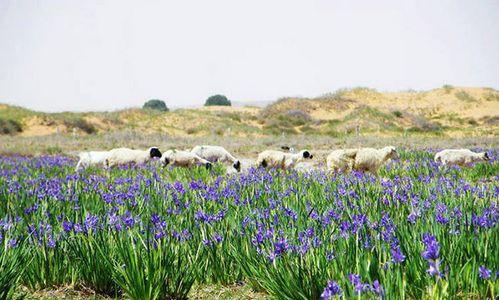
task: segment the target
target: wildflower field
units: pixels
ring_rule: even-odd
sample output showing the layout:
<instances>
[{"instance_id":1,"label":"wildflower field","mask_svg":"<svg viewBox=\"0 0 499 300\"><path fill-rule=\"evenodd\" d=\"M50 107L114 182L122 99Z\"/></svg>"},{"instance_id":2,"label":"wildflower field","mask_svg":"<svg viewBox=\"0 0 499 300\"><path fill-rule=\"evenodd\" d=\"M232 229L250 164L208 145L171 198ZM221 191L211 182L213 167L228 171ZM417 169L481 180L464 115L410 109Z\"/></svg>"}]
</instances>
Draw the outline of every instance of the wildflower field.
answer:
<instances>
[{"instance_id":1,"label":"wildflower field","mask_svg":"<svg viewBox=\"0 0 499 300\"><path fill-rule=\"evenodd\" d=\"M320 170L307 173L252 169L247 173L225 175L224 167L218 165L212 170L163 168L154 162L145 166L127 166L110 170L88 169L80 173L74 173L75 160L61 156L26 157L18 156L0 157L0 299L13 298L22 286L32 291L66 285L84 286L102 295L140 299L186 299L194 284L245 284L276 299L332 299L336 298L437 299L493 299L498 296L499 244L498 226L499 214L499 173L498 150L490 150L491 161L466 168L437 166L432 159L434 150L422 151L402 151L399 160L390 162L377 177L368 174L356 173L334 175Z\"/></svg>"}]
</instances>

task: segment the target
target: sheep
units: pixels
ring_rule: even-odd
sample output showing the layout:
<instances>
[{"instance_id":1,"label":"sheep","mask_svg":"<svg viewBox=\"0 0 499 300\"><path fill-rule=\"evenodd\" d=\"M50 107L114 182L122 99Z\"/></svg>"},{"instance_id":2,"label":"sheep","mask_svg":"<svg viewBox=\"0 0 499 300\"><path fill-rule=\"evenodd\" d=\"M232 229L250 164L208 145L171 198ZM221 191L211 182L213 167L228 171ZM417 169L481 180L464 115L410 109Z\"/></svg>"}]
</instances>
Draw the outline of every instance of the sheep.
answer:
<instances>
[{"instance_id":1,"label":"sheep","mask_svg":"<svg viewBox=\"0 0 499 300\"><path fill-rule=\"evenodd\" d=\"M204 165L208 169L212 169L212 164L207 160L200 157L194 153L188 151L176 150L167 150L163 155L160 160L163 166L165 167L168 165L183 167L191 167L195 165Z\"/></svg>"},{"instance_id":2,"label":"sheep","mask_svg":"<svg viewBox=\"0 0 499 300\"><path fill-rule=\"evenodd\" d=\"M88 152L82 152L78 154L79 158L79 160L76 166L76 170L74 171L78 172L81 169L91 166L106 166L106 160L109 156L109 151L90 151Z\"/></svg>"},{"instance_id":3,"label":"sheep","mask_svg":"<svg viewBox=\"0 0 499 300\"><path fill-rule=\"evenodd\" d=\"M378 170L384 163L390 159L396 159L399 157L395 147L391 146L388 146L380 149L368 148L360 148L355 151L355 158L353 166L353 169L359 171L364 171L372 173L377 175Z\"/></svg>"},{"instance_id":4,"label":"sheep","mask_svg":"<svg viewBox=\"0 0 499 300\"><path fill-rule=\"evenodd\" d=\"M327 157L326 162L327 168L335 172L339 171L344 172L352 170L354 165L356 156L359 149L338 149L340 150L335 150L330 153Z\"/></svg>"},{"instance_id":5,"label":"sheep","mask_svg":"<svg viewBox=\"0 0 499 300\"><path fill-rule=\"evenodd\" d=\"M241 162L232 155L224 148L220 146L200 145L194 147L190 152L212 163L220 162L225 163L231 163L234 169L239 172L241 169Z\"/></svg>"},{"instance_id":6,"label":"sheep","mask_svg":"<svg viewBox=\"0 0 499 300\"><path fill-rule=\"evenodd\" d=\"M279 168L285 170L294 168L297 163L305 159L312 159L313 155L307 150L302 150L297 153L288 153L280 151L274 150L268 150L261 152L258 156L257 161L257 165L265 168L270 167L275 168Z\"/></svg>"},{"instance_id":7,"label":"sheep","mask_svg":"<svg viewBox=\"0 0 499 300\"><path fill-rule=\"evenodd\" d=\"M439 152L435 154L434 161L437 163L441 163L444 165L451 165L468 166L476 162L488 161L490 158L486 152L481 152L477 153L472 151L468 149L446 149Z\"/></svg>"},{"instance_id":8,"label":"sheep","mask_svg":"<svg viewBox=\"0 0 499 300\"><path fill-rule=\"evenodd\" d=\"M295 149L294 148L289 146L284 145L280 147L281 149L282 150L287 151L291 153L294 153L295 151Z\"/></svg>"},{"instance_id":9,"label":"sheep","mask_svg":"<svg viewBox=\"0 0 499 300\"><path fill-rule=\"evenodd\" d=\"M109 167L113 167L119 165L127 164L129 163L142 164L156 157L161 159L162 154L157 147L152 147L147 150L140 150L125 148L119 148L110 150L107 158L106 159L106 165Z\"/></svg>"}]
</instances>

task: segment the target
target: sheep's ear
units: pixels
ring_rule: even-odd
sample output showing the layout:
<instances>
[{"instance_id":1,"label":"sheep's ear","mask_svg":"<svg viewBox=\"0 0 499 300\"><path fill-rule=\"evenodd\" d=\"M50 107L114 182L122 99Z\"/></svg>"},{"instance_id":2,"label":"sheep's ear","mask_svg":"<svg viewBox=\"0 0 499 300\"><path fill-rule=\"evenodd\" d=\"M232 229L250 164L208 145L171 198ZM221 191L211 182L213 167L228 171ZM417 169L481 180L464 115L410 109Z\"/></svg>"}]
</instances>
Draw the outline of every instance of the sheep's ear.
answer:
<instances>
[{"instance_id":1,"label":"sheep's ear","mask_svg":"<svg viewBox=\"0 0 499 300\"><path fill-rule=\"evenodd\" d=\"M238 162L234 163L233 167L238 171L240 171L241 167L240 161L236 161Z\"/></svg>"},{"instance_id":2,"label":"sheep's ear","mask_svg":"<svg viewBox=\"0 0 499 300\"><path fill-rule=\"evenodd\" d=\"M490 158L487 152L484 152L484 159L486 160L490 160Z\"/></svg>"},{"instance_id":3,"label":"sheep's ear","mask_svg":"<svg viewBox=\"0 0 499 300\"><path fill-rule=\"evenodd\" d=\"M303 153L303 157L306 158L312 157L311 156L311 155L309 151L304 151Z\"/></svg>"},{"instance_id":4,"label":"sheep's ear","mask_svg":"<svg viewBox=\"0 0 499 300\"><path fill-rule=\"evenodd\" d=\"M161 158L162 154L159 150L159 149L154 147L150 149L150 157L152 158L157 157Z\"/></svg>"}]
</instances>

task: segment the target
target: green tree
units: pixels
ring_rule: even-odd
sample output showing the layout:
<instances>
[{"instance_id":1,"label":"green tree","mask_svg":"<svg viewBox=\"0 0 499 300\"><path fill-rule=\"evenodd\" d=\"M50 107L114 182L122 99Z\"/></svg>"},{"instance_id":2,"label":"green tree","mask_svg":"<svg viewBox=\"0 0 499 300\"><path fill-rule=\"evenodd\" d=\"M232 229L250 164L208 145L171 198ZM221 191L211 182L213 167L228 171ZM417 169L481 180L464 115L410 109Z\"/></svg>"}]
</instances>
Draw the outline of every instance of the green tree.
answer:
<instances>
[{"instance_id":1,"label":"green tree","mask_svg":"<svg viewBox=\"0 0 499 300\"><path fill-rule=\"evenodd\" d=\"M227 99L227 97L226 96L217 94L217 95L210 96L206 101L205 104L205 106L231 106L231 101Z\"/></svg>"},{"instance_id":2,"label":"green tree","mask_svg":"<svg viewBox=\"0 0 499 300\"><path fill-rule=\"evenodd\" d=\"M164 101L157 99L151 99L144 103L143 108L144 109L149 109L163 111L165 112L169 110Z\"/></svg>"}]
</instances>

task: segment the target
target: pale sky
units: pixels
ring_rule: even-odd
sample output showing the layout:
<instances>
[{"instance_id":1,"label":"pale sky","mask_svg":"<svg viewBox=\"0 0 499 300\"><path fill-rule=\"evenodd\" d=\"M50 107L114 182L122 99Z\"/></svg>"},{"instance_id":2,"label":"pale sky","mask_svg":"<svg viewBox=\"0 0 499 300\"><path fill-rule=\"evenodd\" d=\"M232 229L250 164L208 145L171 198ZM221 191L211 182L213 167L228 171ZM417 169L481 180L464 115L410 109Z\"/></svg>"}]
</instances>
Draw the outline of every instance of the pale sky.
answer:
<instances>
[{"instance_id":1,"label":"pale sky","mask_svg":"<svg viewBox=\"0 0 499 300\"><path fill-rule=\"evenodd\" d=\"M383 91L436 88L443 85L499 87L499 0L492 1L482 0L415 1L253 0L146 1L60 0L31 1L23 0L0 0L0 101L44 111L81 110L109 110L142 105L149 98L161 98L171 107L201 106L209 95L222 93L234 101L269 101L284 96L316 96L344 87L367 86Z\"/></svg>"}]
</instances>

